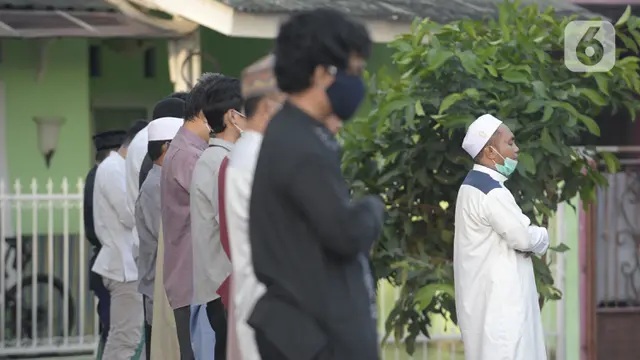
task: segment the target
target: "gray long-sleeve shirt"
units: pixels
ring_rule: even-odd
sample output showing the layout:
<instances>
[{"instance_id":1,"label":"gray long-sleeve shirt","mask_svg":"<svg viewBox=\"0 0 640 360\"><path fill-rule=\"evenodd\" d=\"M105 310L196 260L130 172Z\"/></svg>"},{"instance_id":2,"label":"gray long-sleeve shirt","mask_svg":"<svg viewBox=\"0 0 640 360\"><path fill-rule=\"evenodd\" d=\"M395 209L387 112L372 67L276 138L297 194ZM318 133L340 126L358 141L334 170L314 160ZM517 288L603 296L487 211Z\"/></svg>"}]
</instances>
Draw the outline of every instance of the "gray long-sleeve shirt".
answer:
<instances>
[{"instance_id":1,"label":"gray long-sleeve shirt","mask_svg":"<svg viewBox=\"0 0 640 360\"><path fill-rule=\"evenodd\" d=\"M140 243L139 248L139 255L137 262L139 277L139 293L153 299L156 266L156 262L158 239L161 222L161 210L160 193L161 167L157 165L153 165L141 187L138 198L135 205L135 212L136 224Z\"/></svg>"}]
</instances>

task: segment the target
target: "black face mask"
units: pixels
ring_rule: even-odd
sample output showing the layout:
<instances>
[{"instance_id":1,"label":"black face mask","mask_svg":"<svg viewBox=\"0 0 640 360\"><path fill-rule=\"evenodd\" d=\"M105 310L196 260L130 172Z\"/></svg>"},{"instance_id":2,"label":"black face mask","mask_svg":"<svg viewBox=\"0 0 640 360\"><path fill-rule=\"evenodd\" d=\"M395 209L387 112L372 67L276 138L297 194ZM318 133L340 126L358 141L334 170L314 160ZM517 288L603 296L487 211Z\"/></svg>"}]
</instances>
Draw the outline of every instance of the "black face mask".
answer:
<instances>
[{"instance_id":1,"label":"black face mask","mask_svg":"<svg viewBox=\"0 0 640 360\"><path fill-rule=\"evenodd\" d=\"M365 96L365 86L363 81L360 76L348 74L340 69L335 76L335 81L327 88L326 92L334 114L344 121L348 120L354 115Z\"/></svg>"}]
</instances>

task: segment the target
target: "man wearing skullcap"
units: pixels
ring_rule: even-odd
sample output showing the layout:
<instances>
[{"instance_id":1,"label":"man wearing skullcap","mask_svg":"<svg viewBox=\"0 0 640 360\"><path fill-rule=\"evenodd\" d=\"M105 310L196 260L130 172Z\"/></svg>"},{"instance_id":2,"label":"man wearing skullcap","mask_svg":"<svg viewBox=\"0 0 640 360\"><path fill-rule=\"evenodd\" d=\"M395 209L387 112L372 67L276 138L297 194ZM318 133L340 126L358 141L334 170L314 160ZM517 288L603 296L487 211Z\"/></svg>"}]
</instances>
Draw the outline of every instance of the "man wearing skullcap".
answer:
<instances>
[{"instance_id":1,"label":"man wearing skullcap","mask_svg":"<svg viewBox=\"0 0 640 360\"><path fill-rule=\"evenodd\" d=\"M213 136L208 147L197 161L194 169L190 195L191 224L193 255L194 305L205 305L211 328L215 331L215 359L226 358L227 326L225 307L226 296L221 299L219 291L220 287L231 272L231 265L220 241L218 194L218 170L223 159L231 150L243 131L246 119L241 112L243 105L240 82L238 79L221 75L208 94L209 106L204 113L212 129Z\"/></svg>"},{"instance_id":2,"label":"man wearing skullcap","mask_svg":"<svg viewBox=\"0 0 640 360\"><path fill-rule=\"evenodd\" d=\"M463 339L466 359L471 360L546 360L544 337L532 261L529 254L544 255L549 245L547 229L533 225L517 204L514 197L504 184L516 169L519 148L510 129L501 121L492 115L487 114L480 117L470 125L461 147L474 159L475 164L461 185L456 202L454 246L454 272L457 316Z\"/></svg>"},{"instance_id":3,"label":"man wearing skullcap","mask_svg":"<svg viewBox=\"0 0 640 360\"><path fill-rule=\"evenodd\" d=\"M178 117L184 116L184 112L188 93L184 92L177 92L168 96L155 105L152 117L154 119L165 116ZM144 158L139 171L138 182L139 180L139 186L141 186L148 173L153 166L153 162L147 154ZM133 169L131 180L134 181L135 173L138 169L134 166L130 166L130 169ZM141 132L140 144L146 137L145 132ZM174 101L176 100L182 100L182 102Z\"/></svg>"},{"instance_id":4,"label":"man wearing skullcap","mask_svg":"<svg viewBox=\"0 0 640 360\"><path fill-rule=\"evenodd\" d=\"M110 329L104 350L103 359L129 359L142 351L142 330L144 321L142 299L137 290L138 278L138 271L135 259L137 250L132 231L135 222L133 214L126 205L126 186L125 163L128 146L143 124L138 121L130 128L122 145L117 151L111 151L98 167L96 173L93 202L94 220L96 234L102 246L91 270L102 276L102 280L111 297L110 306Z\"/></svg>"},{"instance_id":5,"label":"man wearing skullcap","mask_svg":"<svg viewBox=\"0 0 640 360\"><path fill-rule=\"evenodd\" d=\"M247 117L247 125L242 135L221 165L219 176L220 237L223 247L230 249L230 257L232 265L232 279L228 304L228 358L243 360L259 360L260 356L256 346L253 331L246 322L256 301L264 292L264 286L256 279L253 269L248 232L248 222L249 202L254 171L264 131L271 118L281 107L285 96L279 91L273 72L274 56L270 55L257 61L242 72L241 83L243 97L245 101L244 110ZM228 283L226 280L221 287L221 296L226 297Z\"/></svg>"},{"instance_id":6,"label":"man wearing skullcap","mask_svg":"<svg viewBox=\"0 0 640 360\"><path fill-rule=\"evenodd\" d=\"M140 281L138 288L144 299L145 336L147 359L151 359L151 337L153 318L153 308L154 286L156 270L156 260L161 217L160 190L161 169L165 154L171 141L183 123L183 117L163 117L153 120L148 127L148 155L154 164L142 186L136 203L135 212L136 224L140 243L139 254L137 262Z\"/></svg>"},{"instance_id":7,"label":"man wearing skullcap","mask_svg":"<svg viewBox=\"0 0 640 360\"><path fill-rule=\"evenodd\" d=\"M257 301L248 321L255 331L255 340L262 359L326 359L345 360L360 359L375 360L380 358L376 320L377 310L372 301L374 290L368 258L372 245L381 232L385 208L381 198L372 195L353 200L340 169L340 146L328 122L335 114L340 123L354 116L366 93L362 75L371 47L371 40L365 27L339 11L322 8L298 13L282 24L275 45L275 74L279 89L287 95L287 101L269 123L263 137L253 179L249 213L249 231L254 271L258 280L265 285L266 291Z\"/></svg>"},{"instance_id":8,"label":"man wearing skullcap","mask_svg":"<svg viewBox=\"0 0 640 360\"><path fill-rule=\"evenodd\" d=\"M93 196L96 172L99 164L107 157L112 150L117 149L122 145L126 136L126 131L113 130L97 134L93 137L94 146L96 150L95 163L87 175L85 181L83 205L83 215L85 232L87 239L93 247L93 254L89 262L89 289L93 291L98 300L97 311L100 324L99 329L101 333L98 352L98 357L101 357L103 349L107 339L109 330L109 318L110 298L108 290L104 286L101 276L91 271L93 265L101 247L101 244L96 234L94 225L93 204Z\"/></svg>"}]
</instances>

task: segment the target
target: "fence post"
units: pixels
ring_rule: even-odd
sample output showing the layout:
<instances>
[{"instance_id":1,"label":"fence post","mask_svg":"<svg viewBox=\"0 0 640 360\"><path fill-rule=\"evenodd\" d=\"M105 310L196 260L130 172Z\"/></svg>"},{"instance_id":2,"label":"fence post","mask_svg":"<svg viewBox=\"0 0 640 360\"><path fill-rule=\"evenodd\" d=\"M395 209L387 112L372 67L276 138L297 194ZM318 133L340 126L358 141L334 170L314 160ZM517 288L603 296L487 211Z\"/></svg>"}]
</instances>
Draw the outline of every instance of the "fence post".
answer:
<instances>
[{"instance_id":1,"label":"fence post","mask_svg":"<svg viewBox=\"0 0 640 360\"><path fill-rule=\"evenodd\" d=\"M32 300L33 304L38 304L38 288L37 284L38 264L38 239L39 227L38 214L39 202L37 197L38 191L37 179L33 178L31 184L31 193L33 197L32 202L32 234L31 257L31 263L32 267L31 272ZM38 335L37 331L38 325L37 306L32 305L31 318L32 329L31 333L32 343L32 348L36 348L37 344L36 340Z\"/></svg>"},{"instance_id":2,"label":"fence post","mask_svg":"<svg viewBox=\"0 0 640 360\"><path fill-rule=\"evenodd\" d=\"M12 269L13 273L15 277L15 282L12 281L9 286L14 283L16 288L16 329L16 347L22 347L22 309L23 305L22 292L22 251L23 253L22 242L23 233L22 228L22 204L19 199L22 194L22 186L20 180L16 179L14 187L14 193L16 197L15 203L16 209L16 224L15 228L16 236L16 258L15 262L16 266L15 270L11 268L14 264L9 264L9 269Z\"/></svg>"},{"instance_id":3,"label":"fence post","mask_svg":"<svg viewBox=\"0 0 640 360\"><path fill-rule=\"evenodd\" d=\"M86 257L85 250L84 207L83 209L84 201L84 182L80 177L77 184L77 190L79 194L82 194L79 205L79 254L79 299L79 303L77 312L79 313L79 321L78 325L79 343L84 345L85 318L86 308L86 301L87 287L85 284L85 275L87 271L85 261Z\"/></svg>"},{"instance_id":4,"label":"fence post","mask_svg":"<svg viewBox=\"0 0 640 360\"><path fill-rule=\"evenodd\" d=\"M6 240L6 210L8 206L10 210L10 203L6 197L6 182L0 177L0 255L0 312L0 348L5 348L5 341L6 333L5 335L6 313L5 288L6 284L5 277L5 256L7 251Z\"/></svg>"}]
</instances>

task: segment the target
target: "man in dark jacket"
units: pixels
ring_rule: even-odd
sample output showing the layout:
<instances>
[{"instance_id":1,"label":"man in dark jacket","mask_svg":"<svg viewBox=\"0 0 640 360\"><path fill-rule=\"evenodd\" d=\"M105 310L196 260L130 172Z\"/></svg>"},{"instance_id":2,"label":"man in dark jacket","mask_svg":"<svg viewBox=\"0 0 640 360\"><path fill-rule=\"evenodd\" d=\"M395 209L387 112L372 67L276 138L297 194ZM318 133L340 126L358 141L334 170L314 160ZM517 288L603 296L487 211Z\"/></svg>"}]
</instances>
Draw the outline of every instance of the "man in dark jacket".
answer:
<instances>
[{"instance_id":1,"label":"man in dark jacket","mask_svg":"<svg viewBox=\"0 0 640 360\"><path fill-rule=\"evenodd\" d=\"M101 244L95 232L93 212L93 195L95 178L98 165L106 158L111 151L119 148L123 143L126 136L126 131L109 131L97 134L92 138L96 149L95 164L89 172L85 180L83 206L85 234L93 249L93 253L89 262L89 269L93 267L96 258L101 246ZM105 287L100 276L92 271L89 271L89 289L92 290L98 299L97 311L99 316L101 337L100 342L101 349L106 342L110 325L109 318L110 298L109 293Z\"/></svg>"},{"instance_id":2,"label":"man in dark jacket","mask_svg":"<svg viewBox=\"0 0 640 360\"><path fill-rule=\"evenodd\" d=\"M275 73L279 88L288 95L288 101L269 124L264 136L255 172L249 215L250 239L256 276L266 287L266 293L257 303L248 323L255 329L255 337L262 359L306 360L317 359L348 360L362 359L375 360L379 358L373 283L368 262L368 254L375 239L380 235L385 207L379 197L369 196L352 201L340 169L340 149L333 132L345 121L353 116L366 94L361 76L372 44L364 26L333 10L321 9L297 14L281 26L275 47Z\"/></svg>"}]
</instances>

